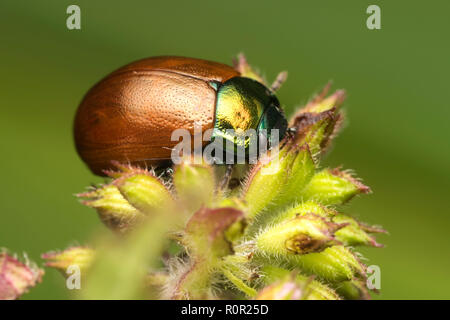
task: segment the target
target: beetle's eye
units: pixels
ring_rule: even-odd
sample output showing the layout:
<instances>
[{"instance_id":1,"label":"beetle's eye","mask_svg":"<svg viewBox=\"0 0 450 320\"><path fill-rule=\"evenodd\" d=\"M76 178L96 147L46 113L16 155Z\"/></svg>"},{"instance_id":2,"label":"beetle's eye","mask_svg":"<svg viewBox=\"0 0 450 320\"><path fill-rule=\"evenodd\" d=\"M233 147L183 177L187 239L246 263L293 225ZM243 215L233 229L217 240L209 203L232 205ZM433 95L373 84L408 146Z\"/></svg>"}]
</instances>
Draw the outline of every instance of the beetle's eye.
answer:
<instances>
[{"instance_id":1,"label":"beetle's eye","mask_svg":"<svg viewBox=\"0 0 450 320\"><path fill-rule=\"evenodd\" d=\"M267 141L270 148L278 144L284 136L286 132L288 125L287 121L282 110L275 105L271 105L267 107L263 115L258 129L261 131L266 132L267 137ZM272 130L278 130L278 139L277 139Z\"/></svg>"}]
</instances>

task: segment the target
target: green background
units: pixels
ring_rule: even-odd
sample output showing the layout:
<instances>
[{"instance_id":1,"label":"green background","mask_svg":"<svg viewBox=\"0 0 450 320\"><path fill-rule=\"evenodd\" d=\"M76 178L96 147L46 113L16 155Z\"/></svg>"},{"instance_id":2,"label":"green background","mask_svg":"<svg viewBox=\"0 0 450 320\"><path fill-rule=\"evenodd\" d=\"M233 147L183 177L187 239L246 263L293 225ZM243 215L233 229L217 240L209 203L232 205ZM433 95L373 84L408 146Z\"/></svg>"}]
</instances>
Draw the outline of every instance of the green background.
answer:
<instances>
[{"instance_id":1,"label":"green background","mask_svg":"<svg viewBox=\"0 0 450 320\"><path fill-rule=\"evenodd\" d=\"M391 234L377 237L386 248L362 250L368 261L381 267L381 293L375 299L450 299L450 236L449 195L450 169L448 84L450 48L448 40L450 1L375 1L179 1L36 1L2 0L0 6L0 91L1 103L0 126L0 245L18 253L25 252L40 264L40 253L74 244L88 242L96 232L103 229L94 211L82 206L73 195L92 182L102 181L89 172L75 152L72 135L73 116L83 94L98 80L117 67L143 57L167 54L189 56L229 63L236 53L245 52L250 62L271 79L281 70L289 70L289 79L279 92L279 98L289 113L306 101L328 81L333 79L335 88L345 88L348 93L345 109L349 120L345 129L336 140L325 164L354 169L373 190L373 194L356 199L344 209L368 222L383 225ZM63 279L55 270L48 270L42 283L24 298L68 298ZM81 7L82 30L69 31L66 27L66 6L75 3ZM382 30L367 30L366 25L366 9L370 3L381 6Z\"/></svg>"}]
</instances>

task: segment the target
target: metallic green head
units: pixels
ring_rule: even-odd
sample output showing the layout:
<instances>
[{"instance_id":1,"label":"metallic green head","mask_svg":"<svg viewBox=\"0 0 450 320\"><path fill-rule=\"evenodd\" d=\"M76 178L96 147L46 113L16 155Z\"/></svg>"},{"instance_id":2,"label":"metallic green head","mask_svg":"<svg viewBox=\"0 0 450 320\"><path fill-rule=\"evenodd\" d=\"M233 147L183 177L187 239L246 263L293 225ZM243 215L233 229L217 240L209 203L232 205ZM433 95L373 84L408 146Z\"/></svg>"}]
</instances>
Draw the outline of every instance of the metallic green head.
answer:
<instances>
[{"instance_id":1,"label":"metallic green head","mask_svg":"<svg viewBox=\"0 0 450 320\"><path fill-rule=\"evenodd\" d=\"M243 77L234 77L219 85L217 89L216 110L215 124L212 138L220 136L225 140L231 141L237 146L248 148L251 139L245 134L250 129L254 129L258 135L265 131L269 147L272 147L271 142L271 129L278 129L280 141L284 136L287 129L287 121L276 97L269 89L262 84L252 79ZM232 129L234 133L233 135L226 131Z\"/></svg>"}]
</instances>

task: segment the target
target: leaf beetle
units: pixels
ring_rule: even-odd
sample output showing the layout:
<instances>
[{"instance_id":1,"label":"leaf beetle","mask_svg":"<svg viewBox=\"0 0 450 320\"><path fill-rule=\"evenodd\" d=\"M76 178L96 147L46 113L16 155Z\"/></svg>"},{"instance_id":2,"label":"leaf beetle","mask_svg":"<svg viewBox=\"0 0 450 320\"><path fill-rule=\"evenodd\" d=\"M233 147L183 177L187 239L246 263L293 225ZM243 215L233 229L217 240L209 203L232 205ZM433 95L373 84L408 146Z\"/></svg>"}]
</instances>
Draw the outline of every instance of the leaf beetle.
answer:
<instances>
[{"instance_id":1,"label":"leaf beetle","mask_svg":"<svg viewBox=\"0 0 450 320\"><path fill-rule=\"evenodd\" d=\"M170 140L173 130L183 128L193 132L194 123L201 124L202 130L213 129L212 138L219 136L225 139L232 139L226 134L228 128L239 132L249 129L262 130L280 129L280 140L287 131L287 121L274 92L282 81L276 81L271 90L259 81L243 76L239 69L223 64L200 59L172 56L161 56L148 58L131 63L111 73L90 89L84 97L76 113L74 125L74 133L76 148L81 158L96 175L104 175L104 170L110 169L112 160L143 166L163 167L170 165L171 148L177 143Z\"/></svg>"}]
</instances>

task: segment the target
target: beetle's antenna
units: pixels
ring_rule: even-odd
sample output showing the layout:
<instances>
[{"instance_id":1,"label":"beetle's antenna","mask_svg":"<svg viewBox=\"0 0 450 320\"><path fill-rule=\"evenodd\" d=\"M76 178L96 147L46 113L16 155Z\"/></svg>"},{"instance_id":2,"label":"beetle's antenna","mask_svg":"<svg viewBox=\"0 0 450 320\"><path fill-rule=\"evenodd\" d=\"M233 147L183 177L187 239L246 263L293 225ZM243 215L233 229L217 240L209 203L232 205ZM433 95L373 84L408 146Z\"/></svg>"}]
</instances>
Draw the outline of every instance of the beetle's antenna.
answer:
<instances>
[{"instance_id":1,"label":"beetle's antenna","mask_svg":"<svg viewBox=\"0 0 450 320\"><path fill-rule=\"evenodd\" d=\"M288 73L286 72L288 71L281 71L277 76L275 80L272 84L270 89L274 92L275 92L280 89L280 88L285 81L286 81Z\"/></svg>"}]
</instances>

